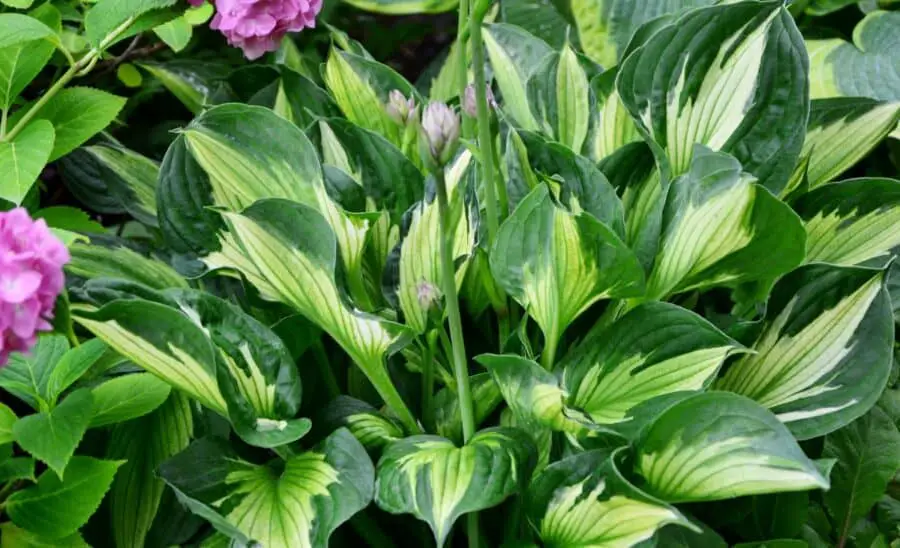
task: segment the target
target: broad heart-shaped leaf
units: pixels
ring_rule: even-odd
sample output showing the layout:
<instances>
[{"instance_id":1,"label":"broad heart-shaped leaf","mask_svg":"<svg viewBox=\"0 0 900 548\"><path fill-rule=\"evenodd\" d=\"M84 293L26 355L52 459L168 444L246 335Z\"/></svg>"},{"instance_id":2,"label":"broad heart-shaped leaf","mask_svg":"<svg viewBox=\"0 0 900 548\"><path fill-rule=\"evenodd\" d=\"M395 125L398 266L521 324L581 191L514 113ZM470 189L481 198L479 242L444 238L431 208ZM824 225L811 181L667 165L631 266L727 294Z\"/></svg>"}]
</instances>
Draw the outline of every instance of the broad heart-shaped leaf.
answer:
<instances>
[{"instance_id":1,"label":"broad heart-shaped leaf","mask_svg":"<svg viewBox=\"0 0 900 548\"><path fill-rule=\"evenodd\" d=\"M521 304L542 329L546 339L547 360L552 361L559 338L571 322L594 302L604 298L638 296L643 290L643 272L635 256L612 230L587 213L575 215L555 204L546 185L540 184L526 197L501 227L491 253L491 269L498 284Z\"/></svg>"},{"instance_id":2,"label":"broad heart-shaped leaf","mask_svg":"<svg viewBox=\"0 0 900 548\"><path fill-rule=\"evenodd\" d=\"M540 66L544 58L554 53L553 49L542 40L515 26L502 23L496 23L485 26L484 41L493 73L503 97L503 109L517 126L527 130L535 131L540 128L530 109L526 86L529 79Z\"/></svg>"},{"instance_id":3,"label":"broad heart-shaped leaf","mask_svg":"<svg viewBox=\"0 0 900 548\"><path fill-rule=\"evenodd\" d=\"M9 109L18 96L42 69L50 59L55 49L54 44L46 40L34 40L0 49L0 109ZM58 9L51 4L44 4L31 11L28 15L44 24L53 31L57 33L61 30L61 15Z\"/></svg>"},{"instance_id":4,"label":"broad heart-shaped leaf","mask_svg":"<svg viewBox=\"0 0 900 548\"><path fill-rule=\"evenodd\" d=\"M117 425L112 431L108 457L126 460L113 483L109 502L111 510L111 527L116 546L142 546L159 508L165 484L157 475L157 469L162 462L180 452L188 446L194 430L190 401L186 396L173 392L161 406L150 414L135 420Z\"/></svg>"},{"instance_id":5,"label":"broad heart-shaped leaf","mask_svg":"<svg viewBox=\"0 0 900 548\"><path fill-rule=\"evenodd\" d=\"M323 75L325 82L335 101L348 120L364 128L379 134L398 147L402 147L401 128L387 113L385 107L390 91L398 90L406 97L415 96L419 105L423 102L413 86L394 70L376 61L332 48L325 66Z\"/></svg>"},{"instance_id":6,"label":"broad heart-shaped leaf","mask_svg":"<svg viewBox=\"0 0 900 548\"><path fill-rule=\"evenodd\" d=\"M99 506L102 499L109 488L122 461L99 460L87 457L77 456L71 459L68 469L69 473L63 481L50 470L46 471L39 477L36 485L14 493L6 501L6 512L17 526L50 539L60 539L74 533L86 522Z\"/></svg>"},{"instance_id":7,"label":"broad heart-shaped leaf","mask_svg":"<svg viewBox=\"0 0 900 548\"><path fill-rule=\"evenodd\" d=\"M544 134L574 151L580 152L587 137L593 103L587 73L580 65L577 55L570 45L566 44L560 53L546 56L526 83L526 88L533 117Z\"/></svg>"},{"instance_id":8,"label":"broad heart-shaped leaf","mask_svg":"<svg viewBox=\"0 0 900 548\"><path fill-rule=\"evenodd\" d=\"M655 150L665 174L673 178L688 171L696 143L732 154L771 191L778 192L783 188L797 160L802 144L809 106L807 76L808 61L800 34L781 1L731 3L692 10L654 32L627 56L619 70L617 87L624 103Z\"/></svg>"},{"instance_id":9,"label":"broad heart-shaped leaf","mask_svg":"<svg viewBox=\"0 0 900 548\"><path fill-rule=\"evenodd\" d=\"M111 379L92 388L94 411L90 424L92 428L123 422L145 415L162 405L170 395L171 389L170 385L149 373L138 373L121 376Z\"/></svg>"},{"instance_id":10,"label":"broad heart-shaped leaf","mask_svg":"<svg viewBox=\"0 0 900 548\"><path fill-rule=\"evenodd\" d=\"M404 217L404 225L400 241L388 259L388 267L385 272L385 282L391 285L390 289L396 292L396 299L403 314L405 323L421 335L428 328L430 309L440 305L443 283L439 244L442 237L436 192L431 185L425 198L417 203ZM448 222L451 238L450 252L455 266L455 278L457 289L462 285L476 241L478 220L472 202L471 190L467 184L467 176L472 159L471 153L464 151L445 171L445 183L448 196L449 215ZM437 296L431 297L428 292L435 292Z\"/></svg>"},{"instance_id":11,"label":"broad heart-shaped leaf","mask_svg":"<svg viewBox=\"0 0 900 548\"><path fill-rule=\"evenodd\" d=\"M900 13L876 10L869 13L854 27L852 44L839 39L811 40L807 42L810 59L810 90L812 98L835 97L866 97L887 101L900 101L900 54L898 50L900 38L896 30L900 20Z\"/></svg>"},{"instance_id":12,"label":"broad heart-shaped leaf","mask_svg":"<svg viewBox=\"0 0 900 548\"><path fill-rule=\"evenodd\" d=\"M171 267L162 261L144 256L117 242L113 242L109 247L105 245L97 245L98 238L91 244L75 244L69 247L71 260L65 267L67 274L88 280L96 278L112 278L130 281L158 290L179 287L188 288L188 282Z\"/></svg>"},{"instance_id":13,"label":"broad heart-shaped leaf","mask_svg":"<svg viewBox=\"0 0 900 548\"><path fill-rule=\"evenodd\" d=\"M846 98L820 99L811 101L810 118L801 156L804 160L796 168L789 184L783 191L785 195L799 188L806 177L806 186L811 190L832 181L864 157L895 128L900 117L900 103L883 103L868 98Z\"/></svg>"},{"instance_id":14,"label":"broad heart-shaped leaf","mask_svg":"<svg viewBox=\"0 0 900 548\"><path fill-rule=\"evenodd\" d=\"M331 401L328 405L316 419L317 429L320 425L324 431L344 427L372 454L378 453L388 444L404 437L405 433L401 425L394 419L383 414L367 403L348 396L341 395Z\"/></svg>"},{"instance_id":15,"label":"broad heart-shaped leaf","mask_svg":"<svg viewBox=\"0 0 900 548\"><path fill-rule=\"evenodd\" d=\"M180 500L189 502L191 510L207 519L215 519L213 526L235 538L251 539L263 545L308 548L326 546L333 530L369 504L372 499L374 487L374 468L362 445L345 429L340 429L311 450L261 465L253 464L240 459L225 441L217 438L204 438L193 443L185 450L163 463L159 475L176 490Z\"/></svg>"},{"instance_id":16,"label":"broad heart-shaped leaf","mask_svg":"<svg viewBox=\"0 0 900 548\"><path fill-rule=\"evenodd\" d=\"M346 304L335 281L337 242L329 224L323 216L308 206L284 200L271 199L257 202L240 214L224 213L230 230L222 234L222 250L207 257L205 262L212 267L226 267L238 270L267 299L282 302L289 305L327 332L350 356L372 383L381 396L408 428L415 432L418 428L415 419L407 409L388 374L385 362L386 356L406 344L410 333L404 326L359 312Z\"/></svg>"},{"instance_id":17,"label":"broad heart-shaped leaf","mask_svg":"<svg viewBox=\"0 0 900 548\"><path fill-rule=\"evenodd\" d=\"M443 437L424 435L405 438L389 445L378 462L375 501L381 509L394 514L410 513L429 524L434 534L437 546L442 546L456 519L462 515L498 505L509 496L519 492L530 477L537 458L536 449L528 434L518 429L498 427L479 431L461 448Z\"/></svg>"},{"instance_id":18,"label":"broad heart-shaped leaf","mask_svg":"<svg viewBox=\"0 0 900 548\"><path fill-rule=\"evenodd\" d=\"M0 370L0 387L14 395L35 409L49 408L51 404L49 389L51 376L55 367L69 349L69 345L65 337L60 335L46 335L39 338L37 343L28 354L14 353L10 356L9 363Z\"/></svg>"},{"instance_id":19,"label":"broad heart-shaped leaf","mask_svg":"<svg viewBox=\"0 0 900 548\"><path fill-rule=\"evenodd\" d=\"M688 397L665 410L643 433L636 445L635 471L646 481L642 488L649 493L669 502L710 501L755 494L828 488L829 482L806 456L787 429L774 415L748 398L725 392L707 392Z\"/></svg>"},{"instance_id":20,"label":"broad heart-shaped leaf","mask_svg":"<svg viewBox=\"0 0 900 548\"><path fill-rule=\"evenodd\" d=\"M630 0L573 0L570 7L571 14L578 32L579 41L585 53L594 60L605 67L611 67L618 64L635 31L644 23L663 16L676 14L689 8L713 4L714 0L661 0L635 3Z\"/></svg>"},{"instance_id":21,"label":"broad heart-shaped leaf","mask_svg":"<svg viewBox=\"0 0 900 548\"><path fill-rule=\"evenodd\" d=\"M900 433L891 419L879 406L875 406L868 413L841 429L828 435L825 439L823 458L838 459L832 472L832 488L824 496L826 504L836 524L838 537L844 538L859 518L867 514L884 493L888 484L900 468Z\"/></svg>"},{"instance_id":22,"label":"broad heart-shaped leaf","mask_svg":"<svg viewBox=\"0 0 900 548\"><path fill-rule=\"evenodd\" d=\"M689 172L671 183L663 214L659 250L648 284L646 299L657 299L686 290L761 280L772 280L800 264L804 258L805 232L797 215L741 169L741 165L732 156L697 145Z\"/></svg>"},{"instance_id":23,"label":"broad heart-shaped leaf","mask_svg":"<svg viewBox=\"0 0 900 548\"><path fill-rule=\"evenodd\" d=\"M41 412L21 418L13 426L13 435L17 444L36 458L44 462L62 479L65 471L92 418L93 400L91 392L85 388L70 394L55 408L48 412Z\"/></svg>"},{"instance_id":24,"label":"broad heart-shaped leaf","mask_svg":"<svg viewBox=\"0 0 900 548\"><path fill-rule=\"evenodd\" d=\"M885 271L874 269L810 264L780 279L770 294L762 332L752 347L755 352L732 364L717 383L716 388L735 392L753 399L776 414L799 440L823 435L840 428L865 413L877 400L887 382L892 360L891 351L894 331L890 303L884 284Z\"/></svg>"},{"instance_id":25,"label":"broad heart-shaped leaf","mask_svg":"<svg viewBox=\"0 0 900 548\"><path fill-rule=\"evenodd\" d=\"M618 470L614 455L606 451L594 450L573 455L551 464L530 484L526 497L526 504L529 520L546 546L563 547L602 546L612 548L628 548L652 537L659 528L670 524L691 529L696 529L678 510L642 492L627 481Z\"/></svg>"},{"instance_id":26,"label":"broad heart-shaped leaf","mask_svg":"<svg viewBox=\"0 0 900 548\"><path fill-rule=\"evenodd\" d=\"M807 261L846 265L856 265L878 260L885 262L890 256L895 255L900 242L900 181L894 179L867 178L849 180L826 185L800 197L793 207L805 221L807 233Z\"/></svg>"},{"instance_id":27,"label":"broad heart-shaped leaf","mask_svg":"<svg viewBox=\"0 0 900 548\"><path fill-rule=\"evenodd\" d=\"M0 191L0 198L16 204L20 204L43 169L49 158L54 146L54 132L53 125L45 120L34 120L9 142L0 142Z\"/></svg>"}]
</instances>

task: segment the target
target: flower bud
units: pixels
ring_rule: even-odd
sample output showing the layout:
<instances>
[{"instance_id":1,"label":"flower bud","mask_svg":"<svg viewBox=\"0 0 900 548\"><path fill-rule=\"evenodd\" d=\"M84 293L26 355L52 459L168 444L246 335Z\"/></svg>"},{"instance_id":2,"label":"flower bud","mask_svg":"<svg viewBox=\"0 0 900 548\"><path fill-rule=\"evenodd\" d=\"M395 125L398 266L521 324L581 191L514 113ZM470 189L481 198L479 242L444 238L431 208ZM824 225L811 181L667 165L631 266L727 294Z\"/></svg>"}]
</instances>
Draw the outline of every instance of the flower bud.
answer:
<instances>
[{"instance_id":1,"label":"flower bud","mask_svg":"<svg viewBox=\"0 0 900 548\"><path fill-rule=\"evenodd\" d=\"M420 151L426 164L439 167L445 165L453 156L458 148L460 132L460 121L458 115L444 103L432 102L426 108L423 114L420 137Z\"/></svg>"},{"instance_id":2,"label":"flower bud","mask_svg":"<svg viewBox=\"0 0 900 548\"><path fill-rule=\"evenodd\" d=\"M416 287L416 296L420 306L429 311L441 298L441 291L433 284L427 281L421 281Z\"/></svg>"},{"instance_id":3,"label":"flower bud","mask_svg":"<svg viewBox=\"0 0 900 548\"><path fill-rule=\"evenodd\" d=\"M465 90L462 102L462 109L470 118L477 118L477 102L474 84L470 83ZM487 106L491 110L496 109L497 105L492 91L489 85L485 87Z\"/></svg>"},{"instance_id":4,"label":"flower bud","mask_svg":"<svg viewBox=\"0 0 900 548\"><path fill-rule=\"evenodd\" d=\"M388 102L386 106L386 110L389 116L400 126L406 126L416 117L417 107L413 94L407 99L400 90L395 89L390 92Z\"/></svg>"}]
</instances>

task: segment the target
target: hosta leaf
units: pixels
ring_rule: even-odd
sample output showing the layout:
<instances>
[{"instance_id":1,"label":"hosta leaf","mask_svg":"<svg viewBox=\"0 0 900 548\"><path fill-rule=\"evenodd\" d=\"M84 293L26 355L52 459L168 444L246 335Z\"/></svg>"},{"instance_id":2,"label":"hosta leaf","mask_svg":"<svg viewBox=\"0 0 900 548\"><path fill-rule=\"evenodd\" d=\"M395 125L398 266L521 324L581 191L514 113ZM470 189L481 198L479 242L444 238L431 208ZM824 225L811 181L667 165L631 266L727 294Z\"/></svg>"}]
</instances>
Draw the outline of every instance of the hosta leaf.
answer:
<instances>
[{"instance_id":1,"label":"hosta leaf","mask_svg":"<svg viewBox=\"0 0 900 548\"><path fill-rule=\"evenodd\" d=\"M532 0L508 0L500 5L499 15L498 19L508 24L518 26L549 44L553 49L561 49L569 39L569 22L554 2L536 2Z\"/></svg>"},{"instance_id":2,"label":"hosta leaf","mask_svg":"<svg viewBox=\"0 0 900 548\"><path fill-rule=\"evenodd\" d=\"M592 107L592 99L587 75L579 63L578 57L570 45L566 43L561 53L546 56L526 83L527 94L533 117L544 134L574 151L579 152L586 140Z\"/></svg>"},{"instance_id":3,"label":"hosta leaf","mask_svg":"<svg viewBox=\"0 0 900 548\"><path fill-rule=\"evenodd\" d=\"M434 397L436 431L441 436L459 443L463 438L463 433L458 394L448 386L438 392ZM470 387L472 396L474 420L477 427L489 417L503 400L500 390L488 372L470 376Z\"/></svg>"},{"instance_id":4,"label":"hosta leaf","mask_svg":"<svg viewBox=\"0 0 900 548\"><path fill-rule=\"evenodd\" d=\"M832 489L824 495L826 504L836 524L839 537L844 538L859 518L869 513L872 507L883 495L888 484L900 468L900 435L895 424L880 407L874 406L871 411L842 429L827 435L822 457L837 459L832 475Z\"/></svg>"},{"instance_id":5,"label":"hosta leaf","mask_svg":"<svg viewBox=\"0 0 900 548\"><path fill-rule=\"evenodd\" d=\"M900 54L898 50L900 38L896 30L900 20L900 13L877 10L869 13L854 27L852 44L839 39L811 40L807 42L810 60L810 93L813 98L834 97L865 97L887 101L900 101Z\"/></svg>"},{"instance_id":6,"label":"hosta leaf","mask_svg":"<svg viewBox=\"0 0 900 548\"><path fill-rule=\"evenodd\" d=\"M493 428L478 432L463 447L457 447L452 441L436 436L414 436L397 441L387 447L378 463L375 500L380 508L394 514L409 513L428 523L434 534L437 545L442 546L456 519L461 515L498 505L509 496L517 492L529 478L536 459L536 451L528 435L521 430L506 428Z\"/></svg>"},{"instance_id":7,"label":"hosta leaf","mask_svg":"<svg viewBox=\"0 0 900 548\"><path fill-rule=\"evenodd\" d=\"M807 233L807 262L823 262L841 265L855 265L878 259L884 261L895 254L900 240L900 181L892 179L854 179L826 185L801 197L794 206L805 222Z\"/></svg>"},{"instance_id":8,"label":"hosta leaf","mask_svg":"<svg viewBox=\"0 0 900 548\"><path fill-rule=\"evenodd\" d=\"M606 67L611 67L618 64L635 30L644 23L661 16L678 13L688 8L712 4L714 0L660 0L652 2L634 2L630 0L574 0L571 4L571 12L577 28L580 42L586 54L597 62Z\"/></svg>"},{"instance_id":9,"label":"hosta leaf","mask_svg":"<svg viewBox=\"0 0 900 548\"><path fill-rule=\"evenodd\" d=\"M552 48L543 41L520 28L509 24L497 23L485 26L484 43L496 81L503 96L503 109L520 128L533 131L539 129L538 123L533 117L529 104L526 85L531 76L538 68L544 58L553 53Z\"/></svg>"},{"instance_id":10,"label":"hosta leaf","mask_svg":"<svg viewBox=\"0 0 900 548\"><path fill-rule=\"evenodd\" d=\"M457 0L349 0L348 3L357 8L369 12L392 15L398 15L432 13L441 13L454 9L457 4Z\"/></svg>"},{"instance_id":11,"label":"hosta leaf","mask_svg":"<svg viewBox=\"0 0 900 548\"><path fill-rule=\"evenodd\" d=\"M157 475L157 469L162 462L188 447L193 431L193 422L189 400L181 394L172 393L161 407L140 419L118 425L112 432L109 457L126 460L113 483L110 499L112 533L118 548L132 547L141 548L156 516L163 495L164 483Z\"/></svg>"},{"instance_id":12,"label":"hosta leaf","mask_svg":"<svg viewBox=\"0 0 900 548\"><path fill-rule=\"evenodd\" d=\"M541 184L530 193L502 225L491 253L491 268L495 278L505 291L519 302L542 329L547 341L548 359L552 361L556 344L566 327L590 305L603 298L636 296L642 291L643 273L637 259L613 231L589 214L574 215L555 204L546 185Z\"/></svg>"},{"instance_id":13,"label":"hosta leaf","mask_svg":"<svg viewBox=\"0 0 900 548\"><path fill-rule=\"evenodd\" d=\"M698 145L689 173L672 183L663 214L659 251L652 273L649 278L646 299L658 298L691 289L759 280L771 280L801 264L804 252L805 234L800 220L792 210L755 181L751 175L742 172L740 164L728 154L713 152Z\"/></svg>"},{"instance_id":14,"label":"hosta leaf","mask_svg":"<svg viewBox=\"0 0 900 548\"><path fill-rule=\"evenodd\" d=\"M97 145L83 148L84 152L92 157L104 181L112 193L116 195L127 211L138 220L152 226L156 226L156 191L159 168L156 162L138 153L122 147L107 145Z\"/></svg>"},{"instance_id":15,"label":"hosta leaf","mask_svg":"<svg viewBox=\"0 0 900 548\"><path fill-rule=\"evenodd\" d=\"M385 363L385 357L404 344L409 332L403 326L352 310L344 301L335 281L336 243L334 235L324 217L310 207L284 200L261 200L239 214L226 213L225 217L230 226L230 231L222 235L223 250L208 257L206 262L214 267L225 266L239 270L266 298L286 303L326 331L350 356L407 426L417 430L415 420L408 412L390 380Z\"/></svg>"},{"instance_id":16,"label":"hosta leaf","mask_svg":"<svg viewBox=\"0 0 900 548\"><path fill-rule=\"evenodd\" d=\"M822 265L809 265L793 272L777 282L769 299L763 331L752 347L754 351L730 366L715 387L750 397L774 412L798 439L812 438L838 429L865 413L878 400L890 373L893 327L890 305L884 285L884 272L880 270Z\"/></svg>"},{"instance_id":17,"label":"hosta leaf","mask_svg":"<svg viewBox=\"0 0 900 548\"><path fill-rule=\"evenodd\" d=\"M124 246L107 247L100 245L76 243L69 248L71 260L64 268L68 274L86 279L103 278L114 278L135 282L154 289L165 289L175 287L188 287L188 282L166 263L140 254Z\"/></svg>"},{"instance_id":18,"label":"hosta leaf","mask_svg":"<svg viewBox=\"0 0 900 548\"><path fill-rule=\"evenodd\" d=\"M718 500L754 494L828 488L829 482L805 455L784 425L765 409L747 398L724 392L711 392L694 395L668 408L644 432L636 447L636 471L647 483L642 487L649 493L669 502L677 502Z\"/></svg>"},{"instance_id":19,"label":"hosta leaf","mask_svg":"<svg viewBox=\"0 0 900 548\"><path fill-rule=\"evenodd\" d=\"M388 444L405 436L402 426L397 421L386 416L370 405L362 401L342 395L331 401L318 419L316 424L324 423L325 428L346 427L355 438L371 453L378 453Z\"/></svg>"},{"instance_id":20,"label":"hosta leaf","mask_svg":"<svg viewBox=\"0 0 900 548\"><path fill-rule=\"evenodd\" d=\"M56 365L69 350L69 344L64 336L56 335L46 335L39 338L37 343L28 354L14 353L10 356L8 364L0 370L0 387L7 391L36 409L49 408L51 401L49 387L52 374Z\"/></svg>"},{"instance_id":21,"label":"hosta leaf","mask_svg":"<svg viewBox=\"0 0 900 548\"><path fill-rule=\"evenodd\" d=\"M162 405L170 395L171 386L149 373L137 373L114 378L94 387L92 391L94 403L94 413L90 423L90 427L99 427L126 421L145 415Z\"/></svg>"},{"instance_id":22,"label":"hosta leaf","mask_svg":"<svg viewBox=\"0 0 900 548\"><path fill-rule=\"evenodd\" d=\"M864 157L895 128L900 120L900 103L884 103L862 98L815 99L811 103L810 118L801 157L808 159L796 168L790 184L784 191L785 195L799 186L805 176L810 190L832 181Z\"/></svg>"},{"instance_id":23,"label":"hosta leaf","mask_svg":"<svg viewBox=\"0 0 900 548\"><path fill-rule=\"evenodd\" d=\"M436 192L431 187L425 198L414 206L405 216L405 229L397 248L388 260L389 264L396 260L396 298L406 323L419 334L424 333L428 327L430 310L441 302L422 298L423 293L434 292L441 294L442 280L439 243L442 237ZM477 236L477 220L466 183L468 169L472 159L471 154L467 151L462 154L446 169L445 182L448 196L449 214L447 221L451 236L450 252L456 266L455 277L457 288L461 286Z\"/></svg>"},{"instance_id":24,"label":"hosta leaf","mask_svg":"<svg viewBox=\"0 0 900 548\"><path fill-rule=\"evenodd\" d=\"M624 103L655 149L665 171L674 177L689 171L695 143L732 154L771 191L778 192L784 187L799 155L809 108L807 73L808 62L800 34L781 1L731 3L692 10L654 32L624 60L618 74L617 87Z\"/></svg>"},{"instance_id":25,"label":"hosta leaf","mask_svg":"<svg viewBox=\"0 0 900 548\"><path fill-rule=\"evenodd\" d=\"M652 537L657 530L668 524L694 529L693 525L674 508L642 492L627 481L617 469L614 458L609 452L596 450L573 455L550 465L530 485L527 495L528 517L546 546L563 547L602 546L612 548L624 548L633 546Z\"/></svg>"},{"instance_id":26,"label":"hosta leaf","mask_svg":"<svg viewBox=\"0 0 900 548\"><path fill-rule=\"evenodd\" d=\"M0 171L3 175L0 179L0 198L20 205L48 161L54 146L54 132L53 125L45 120L34 120L10 141L0 142Z\"/></svg>"},{"instance_id":27,"label":"hosta leaf","mask_svg":"<svg viewBox=\"0 0 900 548\"><path fill-rule=\"evenodd\" d=\"M61 539L76 532L98 508L122 461L99 460L87 457L75 456L68 467L69 473L63 481L50 470L46 471L39 477L36 485L14 493L7 499L5 508L13 523L22 528L50 539Z\"/></svg>"},{"instance_id":28,"label":"hosta leaf","mask_svg":"<svg viewBox=\"0 0 900 548\"><path fill-rule=\"evenodd\" d=\"M282 108L289 111L291 120L301 128L307 127L315 120L319 118L328 118L339 117L341 112L330 95L309 78L285 67L280 70L280 93L276 93L276 100L271 106L275 106L279 97L283 96L284 104Z\"/></svg>"},{"instance_id":29,"label":"hosta leaf","mask_svg":"<svg viewBox=\"0 0 900 548\"><path fill-rule=\"evenodd\" d=\"M641 141L641 137L615 86L616 70L612 69L593 77L590 84L598 105L594 115L598 120L594 122L589 144L590 155L597 161L603 160L629 143Z\"/></svg>"},{"instance_id":30,"label":"hosta leaf","mask_svg":"<svg viewBox=\"0 0 900 548\"><path fill-rule=\"evenodd\" d=\"M196 116L200 114L215 90L216 81L225 77L228 73L227 65L187 59L178 59L163 63L145 62L137 65L150 73L192 113Z\"/></svg>"},{"instance_id":31,"label":"hosta leaf","mask_svg":"<svg viewBox=\"0 0 900 548\"><path fill-rule=\"evenodd\" d=\"M311 450L261 465L241 460L224 440L205 438L192 443L187 449L163 463L159 474L195 512L208 519L213 518L216 527L230 536L253 540L264 546L288 546L302 548L327 545L330 534L342 523L367 506L372 499L374 474L372 463L361 444L346 430L340 429Z\"/></svg>"}]
</instances>

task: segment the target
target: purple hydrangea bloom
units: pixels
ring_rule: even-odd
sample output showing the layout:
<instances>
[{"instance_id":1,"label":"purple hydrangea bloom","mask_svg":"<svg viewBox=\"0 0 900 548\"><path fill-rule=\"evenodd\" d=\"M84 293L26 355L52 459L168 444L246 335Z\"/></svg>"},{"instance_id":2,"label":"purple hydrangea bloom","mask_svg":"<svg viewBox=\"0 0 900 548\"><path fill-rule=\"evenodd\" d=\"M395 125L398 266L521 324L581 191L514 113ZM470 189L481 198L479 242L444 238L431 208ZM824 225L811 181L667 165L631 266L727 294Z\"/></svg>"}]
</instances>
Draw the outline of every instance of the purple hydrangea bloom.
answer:
<instances>
[{"instance_id":1,"label":"purple hydrangea bloom","mask_svg":"<svg viewBox=\"0 0 900 548\"><path fill-rule=\"evenodd\" d=\"M38 331L50 331L55 302L64 285L63 265L69 261L70 255L65 245L51 233L43 218L34 222L24 208L17 208L0 214L0 366L6 364L10 353L28 351L36 344Z\"/></svg>"},{"instance_id":2,"label":"purple hydrangea bloom","mask_svg":"<svg viewBox=\"0 0 900 548\"><path fill-rule=\"evenodd\" d=\"M258 58L268 51L277 51L280 42L286 33L299 31L315 26L315 19L322 6L322 0L215 0L216 12L210 27L223 33L231 45L242 48L246 57L251 60Z\"/></svg>"}]
</instances>

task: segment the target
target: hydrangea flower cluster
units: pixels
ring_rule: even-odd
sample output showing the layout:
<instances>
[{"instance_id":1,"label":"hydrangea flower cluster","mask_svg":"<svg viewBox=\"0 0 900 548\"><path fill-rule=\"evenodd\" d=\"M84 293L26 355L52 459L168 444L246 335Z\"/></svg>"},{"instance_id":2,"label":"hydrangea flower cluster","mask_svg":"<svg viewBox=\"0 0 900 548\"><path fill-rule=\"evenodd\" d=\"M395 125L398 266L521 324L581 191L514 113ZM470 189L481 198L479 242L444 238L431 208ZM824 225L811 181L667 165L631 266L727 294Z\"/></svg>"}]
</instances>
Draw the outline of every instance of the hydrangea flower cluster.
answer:
<instances>
[{"instance_id":1,"label":"hydrangea flower cluster","mask_svg":"<svg viewBox=\"0 0 900 548\"><path fill-rule=\"evenodd\" d=\"M24 208L17 208L0 214L0 366L5 365L11 353L28 351L36 344L38 332L50 330L56 300L64 286L63 266L71 259L68 250L62 242L52 234L43 218L34 222Z\"/></svg>"},{"instance_id":2,"label":"hydrangea flower cluster","mask_svg":"<svg viewBox=\"0 0 900 548\"><path fill-rule=\"evenodd\" d=\"M289 32L296 32L315 26L315 19L322 7L322 0L215 0L216 13L209 27L223 33L231 45L242 49L246 57L251 60L258 58L268 51L274 51L278 49L281 39ZM205 0L188 0L193 6L201 5Z\"/></svg>"}]
</instances>

